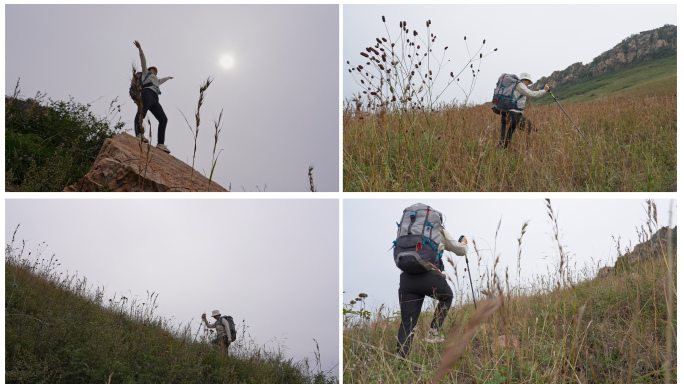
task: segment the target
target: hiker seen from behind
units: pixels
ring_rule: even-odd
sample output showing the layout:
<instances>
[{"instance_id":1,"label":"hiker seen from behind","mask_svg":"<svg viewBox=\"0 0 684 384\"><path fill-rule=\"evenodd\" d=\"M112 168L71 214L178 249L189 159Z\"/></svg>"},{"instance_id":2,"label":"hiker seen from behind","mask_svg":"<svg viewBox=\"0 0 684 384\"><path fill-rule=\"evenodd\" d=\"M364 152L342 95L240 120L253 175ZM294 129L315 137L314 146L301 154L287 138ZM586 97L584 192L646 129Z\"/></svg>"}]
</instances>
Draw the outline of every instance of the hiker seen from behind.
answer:
<instances>
[{"instance_id":1,"label":"hiker seen from behind","mask_svg":"<svg viewBox=\"0 0 684 384\"><path fill-rule=\"evenodd\" d=\"M154 66L148 67L145 56L140 44L137 40L133 42L139 51L141 63L144 72L146 67L146 72L135 76L140 76L141 89L142 112L139 107L136 114L134 123L136 138L148 142L144 137L144 130L141 126L141 122L145 117L149 110L157 120L158 124L157 147L167 153L171 152L165 144L165 133L168 120L166 115L159 101L159 97L161 94L160 86L168 80L173 79L173 77L165 77L160 79L157 77L158 71Z\"/></svg>"},{"instance_id":2,"label":"hiker seen from behind","mask_svg":"<svg viewBox=\"0 0 684 384\"><path fill-rule=\"evenodd\" d=\"M423 302L426 296L439 300L429 330L423 339L426 343L433 344L445 342L440 329L451 306L454 294L445 277L442 256L445 249L463 257L468 252L467 239L463 236L456 242L443 226L443 214L428 205L417 203L405 209L398 225L397 237L394 243L394 262L401 271L398 291L401 315L401 324L398 331L397 356L406 359L410 351Z\"/></svg>"},{"instance_id":3,"label":"hiker seen from behind","mask_svg":"<svg viewBox=\"0 0 684 384\"><path fill-rule=\"evenodd\" d=\"M233 341L235 341L237 336L234 322L232 316L222 316L219 310L213 310L211 315L216 321L210 325L206 318L206 314L202 314L202 318L207 328L215 328L217 337L211 343L216 344L223 349L227 349Z\"/></svg>"},{"instance_id":4,"label":"hiker seen from behind","mask_svg":"<svg viewBox=\"0 0 684 384\"><path fill-rule=\"evenodd\" d=\"M523 111L526 103L527 97L534 98L542 96L550 90L547 83L543 90L533 91L528 88L532 83L531 77L530 73L522 72L519 77L513 74L502 74L499 78L494 92L492 109L496 113L501 115L501 137L498 146L499 149L506 149L510 142L512 135L516 128L527 128L528 133L532 131L532 122L523 115Z\"/></svg>"}]
</instances>

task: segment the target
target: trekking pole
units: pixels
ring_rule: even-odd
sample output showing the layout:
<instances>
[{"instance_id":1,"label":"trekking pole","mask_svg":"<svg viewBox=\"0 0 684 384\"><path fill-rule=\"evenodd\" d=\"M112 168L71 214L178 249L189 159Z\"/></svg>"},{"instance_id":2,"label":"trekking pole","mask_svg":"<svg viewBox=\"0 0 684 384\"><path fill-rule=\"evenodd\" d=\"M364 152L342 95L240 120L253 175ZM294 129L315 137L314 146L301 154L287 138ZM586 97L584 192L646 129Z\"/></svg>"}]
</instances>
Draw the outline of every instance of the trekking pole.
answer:
<instances>
[{"instance_id":1,"label":"trekking pole","mask_svg":"<svg viewBox=\"0 0 684 384\"><path fill-rule=\"evenodd\" d=\"M570 120L583 138L591 148L593 148L584 135L574 122L567 113L562 106L551 92L549 88L548 94L549 93L550 94L559 106Z\"/></svg>"},{"instance_id":2,"label":"trekking pole","mask_svg":"<svg viewBox=\"0 0 684 384\"><path fill-rule=\"evenodd\" d=\"M469 276L471 287L473 300L474 302L475 309L477 309L477 307L474 295L474 288L472 282L468 260L467 255L465 255L466 265L467 263L467 268Z\"/></svg>"}]
</instances>

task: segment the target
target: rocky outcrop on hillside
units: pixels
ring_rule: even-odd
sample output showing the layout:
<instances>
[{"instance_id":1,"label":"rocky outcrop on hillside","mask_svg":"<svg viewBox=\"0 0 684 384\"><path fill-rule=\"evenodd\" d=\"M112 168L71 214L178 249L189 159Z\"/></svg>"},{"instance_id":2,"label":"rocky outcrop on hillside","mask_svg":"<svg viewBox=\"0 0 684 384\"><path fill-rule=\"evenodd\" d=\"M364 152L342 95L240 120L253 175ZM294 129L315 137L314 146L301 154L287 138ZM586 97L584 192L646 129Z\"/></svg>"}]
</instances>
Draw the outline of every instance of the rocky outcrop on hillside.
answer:
<instances>
[{"instance_id":1,"label":"rocky outcrop on hillside","mask_svg":"<svg viewBox=\"0 0 684 384\"><path fill-rule=\"evenodd\" d=\"M187 164L151 145L143 144L133 136L123 133L106 139L89 173L74 184L64 189L65 192L113 191L128 192L135 191L152 192L197 191L207 191L208 179L196 171L192 172L192 168ZM212 181L209 192L228 192L225 188Z\"/></svg>"},{"instance_id":2,"label":"rocky outcrop on hillside","mask_svg":"<svg viewBox=\"0 0 684 384\"><path fill-rule=\"evenodd\" d=\"M665 25L663 27L633 35L625 39L610 50L595 58L591 63L584 65L580 62L573 64L564 70L554 72L549 76L540 78L532 88L539 89L546 83L552 88L586 78L617 70L635 62L663 57L676 54L677 44L677 27L673 25Z\"/></svg>"},{"instance_id":3,"label":"rocky outcrop on hillside","mask_svg":"<svg viewBox=\"0 0 684 384\"><path fill-rule=\"evenodd\" d=\"M662 227L648 240L642 243L637 244L632 251L628 252L624 255L619 256L614 267L603 267L598 272L597 277L606 277L613 273L616 269L633 265L638 262L644 261L650 259L662 257L667 254L668 242L668 233L669 227ZM673 254L676 258L677 250L677 227L672 228L672 244Z\"/></svg>"}]
</instances>

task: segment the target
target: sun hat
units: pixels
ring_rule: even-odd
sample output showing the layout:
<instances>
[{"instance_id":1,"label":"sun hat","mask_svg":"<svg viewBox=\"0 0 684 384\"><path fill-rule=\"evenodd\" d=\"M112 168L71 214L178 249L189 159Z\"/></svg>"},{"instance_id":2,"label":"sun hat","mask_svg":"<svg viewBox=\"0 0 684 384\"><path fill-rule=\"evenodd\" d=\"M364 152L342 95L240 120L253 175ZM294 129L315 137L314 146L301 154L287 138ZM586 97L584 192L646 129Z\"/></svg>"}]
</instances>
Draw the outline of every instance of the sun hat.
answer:
<instances>
[{"instance_id":1,"label":"sun hat","mask_svg":"<svg viewBox=\"0 0 684 384\"><path fill-rule=\"evenodd\" d=\"M522 72L520 75L520 80L522 80L526 79L532 82L533 81L530 74L526 72Z\"/></svg>"},{"instance_id":2,"label":"sun hat","mask_svg":"<svg viewBox=\"0 0 684 384\"><path fill-rule=\"evenodd\" d=\"M219 310L214 310L213 309L212 314L211 316L213 317L218 316L222 315L221 314Z\"/></svg>"}]
</instances>

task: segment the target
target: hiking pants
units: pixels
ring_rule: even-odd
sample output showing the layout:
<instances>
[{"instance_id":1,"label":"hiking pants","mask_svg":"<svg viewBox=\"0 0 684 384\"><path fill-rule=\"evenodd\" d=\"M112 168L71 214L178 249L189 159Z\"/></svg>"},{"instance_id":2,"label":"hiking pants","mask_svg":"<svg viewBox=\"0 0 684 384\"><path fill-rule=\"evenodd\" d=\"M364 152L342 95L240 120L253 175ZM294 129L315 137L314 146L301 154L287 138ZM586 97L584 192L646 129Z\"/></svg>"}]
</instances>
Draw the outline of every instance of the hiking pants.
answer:
<instances>
[{"instance_id":1,"label":"hiking pants","mask_svg":"<svg viewBox=\"0 0 684 384\"><path fill-rule=\"evenodd\" d=\"M510 142L513 133L518 126L522 129L523 128L527 127L530 132L532 128L532 124L530 120L524 117L522 113L512 112L507 112L501 111L501 139L499 143L499 148L506 149Z\"/></svg>"},{"instance_id":2,"label":"hiking pants","mask_svg":"<svg viewBox=\"0 0 684 384\"><path fill-rule=\"evenodd\" d=\"M222 346L227 349L230 345L232 343L228 340L228 336L225 334L221 335L220 334L217 338L212 340L212 343L217 345Z\"/></svg>"},{"instance_id":3,"label":"hiking pants","mask_svg":"<svg viewBox=\"0 0 684 384\"><path fill-rule=\"evenodd\" d=\"M414 337L413 330L417 323L425 296L429 296L439 301L430 327L436 329L440 329L443 322L451 305L453 297L453 292L446 280L441 274L436 271L432 271L420 274L414 274L404 273L400 274L399 299L402 320L398 332L397 354L405 358L408 354Z\"/></svg>"},{"instance_id":4,"label":"hiking pants","mask_svg":"<svg viewBox=\"0 0 684 384\"><path fill-rule=\"evenodd\" d=\"M167 122L167 118L163 109L159 101L159 95L153 90L145 87L141 92L141 97L143 106L142 111L142 118L144 119L149 110L158 121L158 144L164 144L165 138L165 133ZM139 110L136 114L134 124L136 136L142 132L140 128L140 113Z\"/></svg>"}]
</instances>

